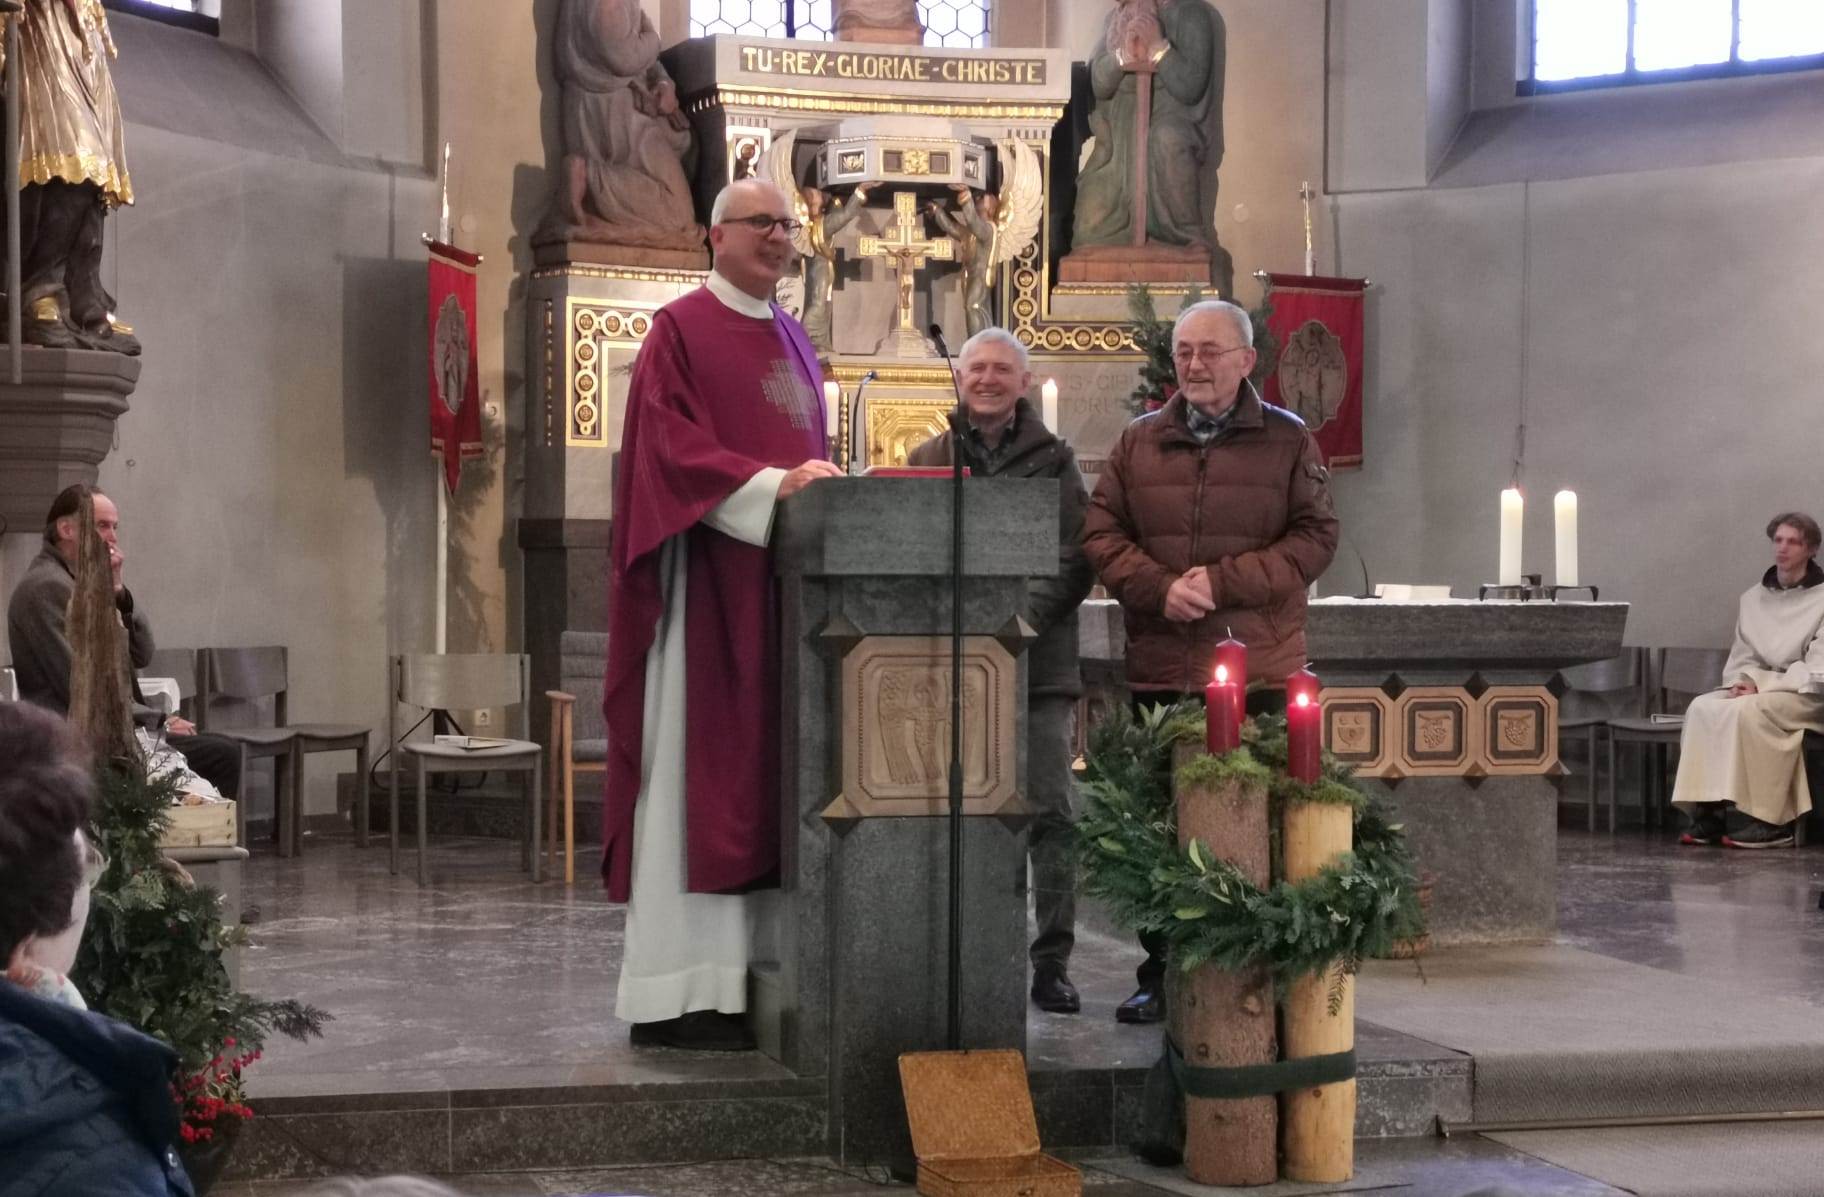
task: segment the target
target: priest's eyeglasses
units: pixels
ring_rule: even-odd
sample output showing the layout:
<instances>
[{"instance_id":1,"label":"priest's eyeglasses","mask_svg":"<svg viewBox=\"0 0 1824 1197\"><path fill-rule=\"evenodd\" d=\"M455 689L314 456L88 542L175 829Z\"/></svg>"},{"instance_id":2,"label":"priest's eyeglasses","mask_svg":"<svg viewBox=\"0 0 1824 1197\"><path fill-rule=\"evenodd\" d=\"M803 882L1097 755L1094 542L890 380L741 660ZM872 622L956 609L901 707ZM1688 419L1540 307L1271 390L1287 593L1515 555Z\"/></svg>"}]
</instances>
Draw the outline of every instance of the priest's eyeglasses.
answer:
<instances>
[{"instance_id":1,"label":"priest's eyeglasses","mask_svg":"<svg viewBox=\"0 0 1824 1197\"><path fill-rule=\"evenodd\" d=\"M726 218L722 224L740 224L749 227L760 237L768 237L775 228L781 230L789 237L794 237L801 232L804 226L798 220L788 217L775 218L764 214L756 214L751 216Z\"/></svg>"},{"instance_id":2,"label":"priest's eyeglasses","mask_svg":"<svg viewBox=\"0 0 1824 1197\"><path fill-rule=\"evenodd\" d=\"M1199 357L1212 364L1229 354L1239 352L1252 347L1244 345L1221 349L1207 346L1203 347L1186 345L1175 348L1172 355L1175 361L1181 363L1188 363Z\"/></svg>"}]
</instances>

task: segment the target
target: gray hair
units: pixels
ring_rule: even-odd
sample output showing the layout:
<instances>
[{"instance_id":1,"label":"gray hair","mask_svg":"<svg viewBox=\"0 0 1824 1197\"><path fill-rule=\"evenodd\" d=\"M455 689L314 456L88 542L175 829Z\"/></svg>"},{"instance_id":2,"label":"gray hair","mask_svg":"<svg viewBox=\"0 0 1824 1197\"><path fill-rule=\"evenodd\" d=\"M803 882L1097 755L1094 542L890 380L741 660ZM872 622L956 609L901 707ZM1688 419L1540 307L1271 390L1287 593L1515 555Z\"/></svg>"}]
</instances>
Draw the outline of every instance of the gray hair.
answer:
<instances>
[{"instance_id":1,"label":"gray hair","mask_svg":"<svg viewBox=\"0 0 1824 1197\"><path fill-rule=\"evenodd\" d=\"M739 190L746 189L750 190L757 186L778 190L775 184L765 179L750 177L732 182L721 189L714 199L711 210L709 223L712 227L723 222L729 201Z\"/></svg>"},{"instance_id":2,"label":"gray hair","mask_svg":"<svg viewBox=\"0 0 1824 1197\"><path fill-rule=\"evenodd\" d=\"M959 363L967 358L973 349L986 343L998 343L1007 345L1016 351L1022 372L1030 370L1030 355L1027 347L1012 334L1000 327L986 327L968 338L961 347L956 359Z\"/></svg>"},{"instance_id":3,"label":"gray hair","mask_svg":"<svg viewBox=\"0 0 1824 1197\"><path fill-rule=\"evenodd\" d=\"M1181 327L1188 317L1201 313L1219 313L1225 316L1234 324L1242 339L1242 346L1251 346L1255 343L1252 321L1245 309L1231 302L1212 299L1195 302L1181 310L1174 322L1172 340L1175 346Z\"/></svg>"}]
</instances>

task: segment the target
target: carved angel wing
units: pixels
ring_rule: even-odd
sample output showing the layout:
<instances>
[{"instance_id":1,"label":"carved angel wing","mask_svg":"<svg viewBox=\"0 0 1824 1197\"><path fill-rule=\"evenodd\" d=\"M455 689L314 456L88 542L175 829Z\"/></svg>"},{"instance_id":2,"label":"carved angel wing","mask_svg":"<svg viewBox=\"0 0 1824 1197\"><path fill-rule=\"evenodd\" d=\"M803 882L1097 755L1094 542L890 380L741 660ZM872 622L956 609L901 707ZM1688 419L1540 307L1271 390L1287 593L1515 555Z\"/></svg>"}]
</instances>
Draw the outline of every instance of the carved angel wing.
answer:
<instances>
[{"instance_id":1,"label":"carved angel wing","mask_svg":"<svg viewBox=\"0 0 1824 1197\"><path fill-rule=\"evenodd\" d=\"M1016 258L1032 243L1041 223L1044 193L1042 169L1037 154L1025 141L1017 138L1001 141L1003 184L999 198L993 259L988 265L990 269Z\"/></svg>"},{"instance_id":2,"label":"carved angel wing","mask_svg":"<svg viewBox=\"0 0 1824 1197\"><path fill-rule=\"evenodd\" d=\"M776 136L756 167L756 174L773 182L789 199L794 217L802 228L792 239L794 247L800 255L811 256L813 252L809 210L795 177L792 164L795 145L795 131L785 131Z\"/></svg>"}]
</instances>

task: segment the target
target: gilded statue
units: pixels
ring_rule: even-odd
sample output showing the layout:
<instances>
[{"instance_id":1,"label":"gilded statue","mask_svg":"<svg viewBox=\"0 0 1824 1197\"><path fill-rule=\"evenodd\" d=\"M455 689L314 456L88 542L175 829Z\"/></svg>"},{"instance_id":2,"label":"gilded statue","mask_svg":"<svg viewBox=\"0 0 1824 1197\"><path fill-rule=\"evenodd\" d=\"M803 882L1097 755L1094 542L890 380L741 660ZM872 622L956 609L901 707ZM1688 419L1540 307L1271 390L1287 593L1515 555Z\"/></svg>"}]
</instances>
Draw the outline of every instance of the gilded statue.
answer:
<instances>
[{"instance_id":1,"label":"gilded statue","mask_svg":"<svg viewBox=\"0 0 1824 1197\"><path fill-rule=\"evenodd\" d=\"M696 221L688 171L693 159L693 139L673 82L659 59L659 36L637 0L562 0L556 31L556 76L559 81L564 153L556 201L537 241L583 241L662 249L701 250L705 231Z\"/></svg>"},{"instance_id":2,"label":"gilded statue","mask_svg":"<svg viewBox=\"0 0 1824 1197\"><path fill-rule=\"evenodd\" d=\"M1001 143L1002 185L1000 192L976 192L963 183L951 185L957 196L954 211L933 200L927 209L943 232L957 241L957 259L962 267L967 332L972 336L993 323L988 307L988 294L996 269L1020 255L1031 244L1043 216L1043 174L1036 154L1024 141L1014 139Z\"/></svg>"},{"instance_id":3,"label":"gilded statue","mask_svg":"<svg viewBox=\"0 0 1824 1197\"><path fill-rule=\"evenodd\" d=\"M1226 59L1226 30L1220 14L1203 0L1118 0L1088 69L1095 104L1088 119L1094 145L1079 174L1072 232L1072 247L1131 244L1133 156L1144 155L1147 173L1146 242L1209 249L1220 294L1230 293L1232 268L1213 235L1214 182L1205 188L1205 176L1220 166L1224 149L1222 112ZM1137 71L1150 72L1152 80L1146 145L1136 145Z\"/></svg>"},{"instance_id":4,"label":"gilded statue","mask_svg":"<svg viewBox=\"0 0 1824 1197\"><path fill-rule=\"evenodd\" d=\"M763 161L764 170L784 194L792 198L795 216L801 228L793 236L794 247L801 258L803 292L800 320L815 347L826 350L832 349L832 308L836 269L835 237L855 221L865 207L867 194L874 184L861 183L845 198L809 185L799 183L792 166L796 134L788 130L777 136Z\"/></svg>"},{"instance_id":5,"label":"gilded statue","mask_svg":"<svg viewBox=\"0 0 1824 1197\"><path fill-rule=\"evenodd\" d=\"M20 20L20 223L22 334L24 343L53 348L106 350L132 355L140 353L140 342L114 314L115 301L99 278L106 218L116 208L134 201L124 150L123 121L109 62L117 55L101 0L25 0Z\"/></svg>"}]
</instances>

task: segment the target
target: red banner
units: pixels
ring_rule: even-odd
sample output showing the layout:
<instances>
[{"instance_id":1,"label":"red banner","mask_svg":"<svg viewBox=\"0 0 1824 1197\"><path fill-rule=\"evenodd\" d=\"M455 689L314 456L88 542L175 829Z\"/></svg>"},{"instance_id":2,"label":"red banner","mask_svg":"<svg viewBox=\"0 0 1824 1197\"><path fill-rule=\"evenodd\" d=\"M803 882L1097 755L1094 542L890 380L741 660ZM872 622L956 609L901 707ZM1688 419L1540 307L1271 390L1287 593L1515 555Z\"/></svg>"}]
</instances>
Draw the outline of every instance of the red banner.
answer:
<instances>
[{"instance_id":1,"label":"red banner","mask_svg":"<svg viewBox=\"0 0 1824 1197\"><path fill-rule=\"evenodd\" d=\"M1311 430L1330 468L1361 465L1363 449L1364 280L1297 275L1267 274L1272 310L1268 323L1279 345L1279 364L1267 378L1264 399L1299 415Z\"/></svg>"},{"instance_id":2,"label":"red banner","mask_svg":"<svg viewBox=\"0 0 1824 1197\"><path fill-rule=\"evenodd\" d=\"M476 272L480 257L436 241L429 242L430 384L430 432L432 453L443 458L446 486L453 495L459 482L462 461L483 455L478 388Z\"/></svg>"}]
</instances>

